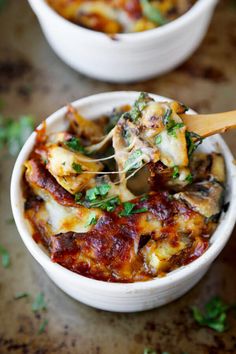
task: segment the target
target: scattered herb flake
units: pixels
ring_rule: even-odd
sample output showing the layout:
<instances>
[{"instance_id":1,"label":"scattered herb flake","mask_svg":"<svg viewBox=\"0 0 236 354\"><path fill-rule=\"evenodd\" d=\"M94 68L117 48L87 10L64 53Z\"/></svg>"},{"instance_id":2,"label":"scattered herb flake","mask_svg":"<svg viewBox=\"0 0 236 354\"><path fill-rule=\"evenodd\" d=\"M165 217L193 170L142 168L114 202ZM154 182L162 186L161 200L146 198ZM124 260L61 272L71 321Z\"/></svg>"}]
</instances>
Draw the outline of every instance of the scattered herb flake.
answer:
<instances>
[{"instance_id":1,"label":"scattered herb flake","mask_svg":"<svg viewBox=\"0 0 236 354\"><path fill-rule=\"evenodd\" d=\"M21 116L18 120L14 120L10 118L7 118L0 116L0 148L6 146L9 152L12 156L16 156L27 139L34 129L33 118L30 116L24 115L26 116Z\"/></svg>"},{"instance_id":2,"label":"scattered herb flake","mask_svg":"<svg viewBox=\"0 0 236 354\"><path fill-rule=\"evenodd\" d=\"M32 311L36 312L37 311L45 310L47 309L44 298L44 294L43 293L39 293L36 297L32 305Z\"/></svg>"},{"instance_id":3,"label":"scattered herb flake","mask_svg":"<svg viewBox=\"0 0 236 354\"><path fill-rule=\"evenodd\" d=\"M182 103L181 104L182 108L183 106L184 112L187 112L189 109L190 108L186 105Z\"/></svg>"},{"instance_id":4,"label":"scattered herb flake","mask_svg":"<svg viewBox=\"0 0 236 354\"><path fill-rule=\"evenodd\" d=\"M163 119L163 123L166 127L168 135L170 135L174 137L176 137L176 130L181 128L185 126L184 125L182 122L176 122L175 120L171 119L172 112L173 111L169 108L168 107L164 115Z\"/></svg>"},{"instance_id":5,"label":"scattered herb flake","mask_svg":"<svg viewBox=\"0 0 236 354\"><path fill-rule=\"evenodd\" d=\"M66 141L65 140L65 145L70 149L76 152L80 152L84 153L85 152L85 148L81 145L80 139L76 137L72 137L70 140Z\"/></svg>"},{"instance_id":6,"label":"scattered herb flake","mask_svg":"<svg viewBox=\"0 0 236 354\"><path fill-rule=\"evenodd\" d=\"M172 136L176 138L177 137L176 132L176 130L180 129L185 126L184 125L183 123L177 123L173 120L170 120L168 124L167 125L167 134Z\"/></svg>"},{"instance_id":7,"label":"scattered herb flake","mask_svg":"<svg viewBox=\"0 0 236 354\"><path fill-rule=\"evenodd\" d=\"M96 225L97 221L97 217L95 213L91 213L89 216L88 220L85 226L86 227L93 225Z\"/></svg>"},{"instance_id":8,"label":"scattered herb flake","mask_svg":"<svg viewBox=\"0 0 236 354\"><path fill-rule=\"evenodd\" d=\"M16 300L28 297L30 295L28 293L24 292L18 292L20 293L16 293L14 297L15 301Z\"/></svg>"},{"instance_id":9,"label":"scattered herb flake","mask_svg":"<svg viewBox=\"0 0 236 354\"><path fill-rule=\"evenodd\" d=\"M119 197L114 196L107 199L97 200L88 204L86 202L85 204L87 207L92 208L99 208L106 211L110 212L114 211L118 204L119 206L120 202L120 201Z\"/></svg>"},{"instance_id":10,"label":"scattered herb flake","mask_svg":"<svg viewBox=\"0 0 236 354\"><path fill-rule=\"evenodd\" d=\"M40 334L44 333L46 328L48 324L48 320L46 318L40 325L39 327L38 334Z\"/></svg>"},{"instance_id":11,"label":"scattered herb flake","mask_svg":"<svg viewBox=\"0 0 236 354\"><path fill-rule=\"evenodd\" d=\"M114 128L118 121L124 113L125 112L121 110L123 109L115 108L114 108L109 118L109 121L106 127L105 128L105 132L108 133L110 132L112 128Z\"/></svg>"},{"instance_id":12,"label":"scattered herb flake","mask_svg":"<svg viewBox=\"0 0 236 354\"><path fill-rule=\"evenodd\" d=\"M147 93L143 92L141 92L137 100L135 101L133 106L131 110L130 111L123 114L123 118L132 120L135 124L141 116L142 112L146 106L148 102L152 100Z\"/></svg>"},{"instance_id":13,"label":"scattered herb flake","mask_svg":"<svg viewBox=\"0 0 236 354\"><path fill-rule=\"evenodd\" d=\"M191 173L185 178L185 181L189 182L187 183L192 183L193 181L193 177Z\"/></svg>"},{"instance_id":14,"label":"scattered herb flake","mask_svg":"<svg viewBox=\"0 0 236 354\"><path fill-rule=\"evenodd\" d=\"M202 137L197 134L193 132L190 132L186 131L185 134L187 146L188 154L189 157L191 157L193 153L202 142L203 141ZM193 140L194 138L195 140L195 141Z\"/></svg>"},{"instance_id":15,"label":"scattered herb flake","mask_svg":"<svg viewBox=\"0 0 236 354\"><path fill-rule=\"evenodd\" d=\"M143 208L135 209L134 209L136 205L130 202L124 202L123 205L124 209L119 213L119 216L129 216L134 214L141 213L148 211L148 209L144 207Z\"/></svg>"},{"instance_id":16,"label":"scattered herb flake","mask_svg":"<svg viewBox=\"0 0 236 354\"><path fill-rule=\"evenodd\" d=\"M109 191L111 188L112 187L108 184L100 184L102 185L98 186L99 194L102 196L106 196Z\"/></svg>"},{"instance_id":17,"label":"scattered herb flake","mask_svg":"<svg viewBox=\"0 0 236 354\"><path fill-rule=\"evenodd\" d=\"M172 114L172 109L168 108L167 109L163 117L163 124L166 126L169 122L170 118Z\"/></svg>"},{"instance_id":18,"label":"scattered herb flake","mask_svg":"<svg viewBox=\"0 0 236 354\"><path fill-rule=\"evenodd\" d=\"M10 257L9 253L4 247L0 245L0 254L2 258L2 265L4 268L8 268L10 264Z\"/></svg>"},{"instance_id":19,"label":"scattered herb flake","mask_svg":"<svg viewBox=\"0 0 236 354\"><path fill-rule=\"evenodd\" d=\"M75 202L78 203L79 203L82 197L82 193L80 192L78 193L76 193L75 196Z\"/></svg>"},{"instance_id":20,"label":"scattered herb flake","mask_svg":"<svg viewBox=\"0 0 236 354\"><path fill-rule=\"evenodd\" d=\"M155 139L155 144L157 145L161 144L162 140L162 136L159 134L158 134Z\"/></svg>"},{"instance_id":21,"label":"scattered herb flake","mask_svg":"<svg viewBox=\"0 0 236 354\"><path fill-rule=\"evenodd\" d=\"M82 166L80 164L73 162L72 165L72 167L76 173L80 174L82 171Z\"/></svg>"},{"instance_id":22,"label":"scattered herb flake","mask_svg":"<svg viewBox=\"0 0 236 354\"><path fill-rule=\"evenodd\" d=\"M178 166L174 166L173 168L173 172L172 177L173 179L177 179L179 176L179 170Z\"/></svg>"},{"instance_id":23,"label":"scattered herb flake","mask_svg":"<svg viewBox=\"0 0 236 354\"><path fill-rule=\"evenodd\" d=\"M219 297L214 297L205 305L204 312L201 312L196 306L192 307L192 311L193 317L195 320L199 325L208 327L218 332L223 332L228 328L227 321L227 311L228 311L230 307L223 302Z\"/></svg>"},{"instance_id":24,"label":"scattered herb flake","mask_svg":"<svg viewBox=\"0 0 236 354\"><path fill-rule=\"evenodd\" d=\"M128 202L124 202L123 204L124 210L123 210L118 214L121 216L127 216L131 215L131 213L135 206L135 204Z\"/></svg>"},{"instance_id":25,"label":"scattered herb flake","mask_svg":"<svg viewBox=\"0 0 236 354\"><path fill-rule=\"evenodd\" d=\"M128 171L141 167L142 163L142 162L139 158L141 157L143 153L142 153L141 149L137 149L132 153L125 163L125 165L124 166L126 171ZM138 160L140 161L137 161Z\"/></svg>"},{"instance_id":26,"label":"scattered herb flake","mask_svg":"<svg viewBox=\"0 0 236 354\"><path fill-rule=\"evenodd\" d=\"M148 0L140 0L141 5L144 16L149 20L153 22L158 25L163 25L167 23L167 19L165 18L157 7L153 6L151 2Z\"/></svg>"},{"instance_id":27,"label":"scattered herb flake","mask_svg":"<svg viewBox=\"0 0 236 354\"><path fill-rule=\"evenodd\" d=\"M112 187L108 184L102 184L98 186L97 186L86 191L85 199L89 201L93 201L97 199L98 196L106 196L109 191L111 188Z\"/></svg>"},{"instance_id":28,"label":"scattered herb flake","mask_svg":"<svg viewBox=\"0 0 236 354\"><path fill-rule=\"evenodd\" d=\"M148 199L148 195L143 195L140 199L141 202L147 201Z\"/></svg>"}]
</instances>

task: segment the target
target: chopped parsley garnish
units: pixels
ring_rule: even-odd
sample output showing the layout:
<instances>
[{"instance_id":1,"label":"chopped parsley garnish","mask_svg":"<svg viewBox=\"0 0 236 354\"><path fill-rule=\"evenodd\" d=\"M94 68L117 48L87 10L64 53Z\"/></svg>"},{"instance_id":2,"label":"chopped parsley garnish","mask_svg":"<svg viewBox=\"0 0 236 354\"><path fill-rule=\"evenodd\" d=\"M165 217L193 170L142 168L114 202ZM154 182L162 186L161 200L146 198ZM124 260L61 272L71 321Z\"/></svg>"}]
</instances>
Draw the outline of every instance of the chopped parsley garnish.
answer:
<instances>
[{"instance_id":1,"label":"chopped parsley garnish","mask_svg":"<svg viewBox=\"0 0 236 354\"><path fill-rule=\"evenodd\" d=\"M80 201L82 197L82 193L80 192L78 193L76 193L75 196L75 201L76 203L80 202Z\"/></svg>"},{"instance_id":2,"label":"chopped parsley garnish","mask_svg":"<svg viewBox=\"0 0 236 354\"><path fill-rule=\"evenodd\" d=\"M122 136L126 142L128 146L129 144L130 146L131 140L130 141L131 136L130 131L125 127L122 127Z\"/></svg>"},{"instance_id":3,"label":"chopped parsley garnish","mask_svg":"<svg viewBox=\"0 0 236 354\"><path fill-rule=\"evenodd\" d=\"M123 205L124 209L119 213L119 216L129 216L134 214L141 213L148 211L148 209L144 207L139 209L134 209L136 205L132 203L128 202L124 202Z\"/></svg>"},{"instance_id":4,"label":"chopped parsley garnish","mask_svg":"<svg viewBox=\"0 0 236 354\"><path fill-rule=\"evenodd\" d=\"M141 112L144 109L149 101L152 100L149 96L148 93L144 92L141 92L138 99L135 101L134 106L138 108Z\"/></svg>"},{"instance_id":5,"label":"chopped parsley garnish","mask_svg":"<svg viewBox=\"0 0 236 354\"><path fill-rule=\"evenodd\" d=\"M97 199L98 196L106 196L109 191L111 188L112 187L108 184L102 184L98 186L97 186L86 191L85 199L89 201L93 201Z\"/></svg>"},{"instance_id":6,"label":"chopped parsley garnish","mask_svg":"<svg viewBox=\"0 0 236 354\"><path fill-rule=\"evenodd\" d=\"M96 225L97 221L97 217L95 213L91 213L89 216L88 220L85 226L86 227L93 225Z\"/></svg>"},{"instance_id":7,"label":"chopped parsley garnish","mask_svg":"<svg viewBox=\"0 0 236 354\"><path fill-rule=\"evenodd\" d=\"M177 123L173 120L170 120L168 124L167 125L167 131L168 135L170 135L174 137L177 137L176 132L176 130L181 128L185 126L184 125L183 123Z\"/></svg>"},{"instance_id":8,"label":"chopped parsley garnish","mask_svg":"<svg viewBox=\"0 0 236 354\"><path fill-rule=\"evenodd\" d=\"M227 321L227 311L229 310L230 306L226 305L219 297L213 297L205 306L204 312L201 312L196 306L192 307L192 313L195 320L199 325L208 327L218 332L223 332L228 328Z\"/></svg>"},{"instance_id":9,"label":"chopped parsley garnish","mask_svg":"<svg viewBox=\"0 0 236 354\"><path fill-rule=\"evenodd\" d=\"M16 293L14 297L15 301L16 300L28 297L30 295L28 293L24 292L18 292L20 293Z\"/></svg>"},{"instance_id":10,"label":"chopped parsley garnish","mask_svg":"<svg viewBox=\"0 0 236 354\"><path fill-rule=\"evenodd\" d=\"M85 201L83 205L84 205L89 208L99 208L106 211L110 212L114 211L117 206L118 205L120 204L120 200L119 197L115 196L106 199L96 200L92 202L87 202Z\"/></svg>"},{"instance_id":11,"label":"chopped parsley garnish","mask_svg":"<svg viewBox=\"0 0 236 354\"><path fill-rule=\"evenodd\" d=\"M181 104L182 108L183 106L184 112L187 112L189 109L190 108L186 105L182 103Z\"/></svg>"},{"instance_id":12,"label":"chopped parsley garnish","mask_svg":"<svg viewBox=\"0 0 236 354\"><path fill-rule=\"evenodd\" d=\"M142 161L136 161L141 157L143 153L142 153L141 149L137 149L132 153L125 163L124 168L125 166L125 170L129 171L140 167L142 166Z\"/></svg>"},{"instance_id":13,"label":"chopped parsley garnish","mask_svg":"<svg viewBox=\"0 0 236 354\"><path fill-rule=\"evenodd\" d=\"M135 204L129 202L125 202L124 204L123 202L124 210L119 213L120 216L126 216L131 215L131 213L133 209L135 206Z\"/></svg>"},{"instance_id":14,"label":"chopped parsley garnish","mask_svg":"<svg viewBox=\"0 0 236 354\"><path fill-rule=\"evenodd\" d=\"M10 257L9 253L4 247L0 245L0 253L2 260L2 265L4 268L8 268L10 264Z\"/></svg>"},{"instance_id":15,"label":"chopped parsley garnish","mask_svg":"<svg viewBox=\"0 0 236 354\"><path fill-rule=\"evenodd\" d=\"M157 7L153 6L149 0L140 0L141 5L144 16L150 21L151 21L158 25L163 25L167 23L167 19L165 18Z\"/></svg>"},{"instance_id":16,"label":"chopped parsley garnish","mask_svg":"<svg viewBox=\"0 0 236 354\"><path fill-rule=\"evenodd\" d=\"M173 172L172 177L173 179L177 179L179 176L179 170L178 166L174 166L173 168Z\"/></svg>"},{"instance_id":17,"label":"chopped parsley garnish","mask_svg":"<svg viewBox=\"0 0 236 354\"><path fill-rule=\"evenodd\" d=\"M141 202L146 201L147 201L149 196L146 194L147 195L143 195L140 199Z\"/></svg>"},{"instance_id":18,"label":"chopped parsley garnish","mask_svg":"<svg viewBox=\"0 0 236 354\"><path fill-rule=\"evenodd\" d=\"M141 116L143 110L146 106L149 101L152 100L147 93L143 92L141 92L138 98L134 103L133 107L132 108L129 112L124 113L123 116L125 119L129 119L133 121L134 123L138 121L138 120Z\"/></svg>"},{"instance_id":19,"label":"chopped parsley garnish","mask_svg":"<svg viewBox=\"0 0 236 354\"><path fill-rule=\"evenodd\" d=\"M0 148L6 146L9 152L12 156L16 156L27 139L32 132L34 128L33 119L31 116L21 116L18 120L14 120L10 118L7 118L0 116Z\"/></svg>"},{"instance_id":20,"label":"chopped parsley garnish","mask_svg":"<svg viewBox=\"0 0 236 354\"><path fill-rule=\"evenodd\" d=\"M37 311L45 310L47 309L44 298L44 294L43 293L39 293L36 297L32 305L32 311L36 312Z\"/></svg>"},{"instance_id":21,"label":"chopped parsley garnish","mask_svg":"<svg viewBox=\"0 0 236 354\"><path fill-rule=\"evenodd\" d=\"M193 153L202 142L204 140L199 135L193 132L190 132L186 131L185 134L187 146L188 152L188 156L191 157ZM193 140L194 138L195 140L195 141Z\"/></svg>"},{"instance_id":22,"label":"chopped parsley garnish","mask_svg":"<svg viewBox=\"0 0 236 354\"><path fill-rule=\"evenodd\" d=\"M106 133L109 133L110 132L112 128L114 128L117 123L121 117L124 113L124 111L122 111L122 110L118 108L114 108L109 118L109 121L106 127L105 128Z\"/></svg>"},{"instance_id":23,"label":"chopped parsley garnish","mask_svg":"<svg viewBox=\"0 0 236 354\"><path fill-rule=\"evenodd\" d=\"M76 152L78 152L85 153L85 149L81 144L80 139L76 137L72 137L70 140L66 141L65 140L65 145L70 149Z\"/></svg>"},{"instance_id":24,"label":"chopped parsley garnish","mask_svg":"<svg viewBox=\"0 0 236 354\"><path fill-rule=\"evenodd\" d=\"M171 120L172 110L169 108L168 107L164 115L163 119L163 123L166 127L168 135L170 135L174 137L178 137L176 135L176 130L181 128L185 126L184 125L182 122L175 122L172 118Z\"/></svg>"},{"instance_id":25,"label":"chopped parsley garnish","mask_svg":"<svg viewBox=\"0 0 236 354\"><path fill-rule=\"evenodd\" d=\"M168 108L167 109L163 117L163 124L166 126L169 122L170 118L172 114L172 109Z\"/></svg>"},{"instance_id":26,"label":"chopped parsley garnish","mask_svg":"<svg viewBox=\"0 0 236 354\"><path fill-rule=\"evenodd\" d=\"M193 177L191 173L185 178L185 182L186 181L190 183L194 182L193 181Z\"/></svg>"},{"instance_id":27,"label":"chopped parsley garnish","mask_svg":"<svg viewBox=\"0 0 236 354\"><path fill-rule=\"evenodd\" d=\"M111 212L115 210L117 206L118 205L120 204L120 200L119 197L115 196L111 196L111 197L105 199L103 198L99 198L92 201L86 200L77 199L76 202L81 205L82 205L87 208L99 208L106 211Z\"/></svg>"},{"instance_id":28,"label":"chopped parsley garnish","mask_svg":"<svg viewBox=\"0 0 236 354\"><path fill-rule=\"evenodd\" d=\"M75 194L75 202L87 208L99 208L106 211L110 212L115 210L116 206L120 204L120 200L118 196L113 196L107 197L107 195L111 187L109 184L103 184L99 185L86 191L85 198L82 198L82 193L79 193Z\"/></svg>"},{"instance_id":29,"label":"chopped parsley garnish","mask_svg":"<svg viewBox=\"0 0 236 354\"><path fill-rule=\"evenodd\" d=\"M44 333L46 328L48 324L48 320L46 318L40 325L39 327L38 334L40 334Z\"/></svg>"},{"instance_id":30,"label":"chopped parsley garnish","mask_svg":"<svg viewBox=\"0 0 236 354\"><path fill-rule=\"evenodd\" d=\"M155 139L155 144L158 145L162 142L162 136L158 134Z\"/></svg>"},{"instance_id":31,"label":"chopped parsley garnish","mask_svg":"<svg viewBox=\"0 0 236 354\"><path fill-rule=\"evenodd\" d=\"M72 165L72 167L77 174L78 172L78 174L82 172L82 166L80 164L73 162Z\"/></svg>"}]
</instances>

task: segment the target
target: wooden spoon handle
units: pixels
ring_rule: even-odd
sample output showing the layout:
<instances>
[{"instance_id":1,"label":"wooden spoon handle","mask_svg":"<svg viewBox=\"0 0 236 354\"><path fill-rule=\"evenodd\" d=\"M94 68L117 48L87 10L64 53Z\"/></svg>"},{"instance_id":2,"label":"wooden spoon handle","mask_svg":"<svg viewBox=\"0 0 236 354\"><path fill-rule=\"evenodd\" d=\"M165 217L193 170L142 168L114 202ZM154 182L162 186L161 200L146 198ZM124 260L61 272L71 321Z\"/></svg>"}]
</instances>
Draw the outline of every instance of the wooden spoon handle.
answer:
<instances>
[{"instance_id":1,"label":"wooden spoon handle","mask_svg":"<svg viewBox=\"0 0 236 354\"><path fill-rule=\"evenodd\" d=\"M182 120L186 126L188 131L191 131L201 136L202 137L206 137L218 133L223 133L230 129L236 128L236 111L230 111L232 112L219 113L215 114L203 115L189 115L185 114L181 115Z\"/></svg>"}]
</instances>

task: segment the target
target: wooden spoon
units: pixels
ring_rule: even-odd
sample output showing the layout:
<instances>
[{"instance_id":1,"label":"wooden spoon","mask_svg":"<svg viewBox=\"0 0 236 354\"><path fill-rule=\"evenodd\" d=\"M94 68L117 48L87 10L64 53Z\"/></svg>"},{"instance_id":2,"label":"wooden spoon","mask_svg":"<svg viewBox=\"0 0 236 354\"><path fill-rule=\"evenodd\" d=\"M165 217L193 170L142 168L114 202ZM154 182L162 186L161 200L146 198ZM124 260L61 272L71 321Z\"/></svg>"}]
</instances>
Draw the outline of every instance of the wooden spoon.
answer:
<instances>
[{"instance_id":1,"label":"wooden spoon","mask_svg":"<svg viewBox=\"0 0 236 354\"><path fill-rule=\"evenodd\" d=\"M187 128L187 130L195 133L202 137L206 137L218 133L223 133L228 130L236 128L236 111L231 111L229 112L221 113L205 115L194 115L182 114L181 117L183 121Z\"/></svg>"}]
</instances>

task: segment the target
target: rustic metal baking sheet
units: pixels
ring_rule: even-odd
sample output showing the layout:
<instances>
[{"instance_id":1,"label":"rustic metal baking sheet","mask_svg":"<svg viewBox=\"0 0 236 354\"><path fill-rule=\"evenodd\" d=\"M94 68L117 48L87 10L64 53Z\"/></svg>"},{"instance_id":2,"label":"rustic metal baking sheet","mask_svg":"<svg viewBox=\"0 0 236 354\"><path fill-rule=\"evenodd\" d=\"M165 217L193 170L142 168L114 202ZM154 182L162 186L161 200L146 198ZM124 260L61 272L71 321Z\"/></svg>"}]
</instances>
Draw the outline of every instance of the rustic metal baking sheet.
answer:
<instances>
[{"instance_id":1,"label":"rustic metal baking sheet","mask_svg":"<svg viewBox=\"0 0 236 354\"><path fill-rule=\"evenodd\" d=\"M11 257L11 266L7 269L0 268L0 353L38 353L120 354L142 354L145 347L155 348L158 354L166 350L171 354L232 353L236 353L236 319L233 315L229 316L230 329L222 335L211 330L197 327L189 313L189 306L202 304L215 294L222 296L229 303L236 302L236 242L234 233L227 246L200 283L181 299L161 308L139 314L117 314L100 311L90 308L71 299L55 286L25 248L13 223L9 222L11 215L9 196L9 182L14 159L3 153L0 160L0 243L9 250ZM213 112L236 109L236 10L235 1L222 1L218 7L208 34L200 49L183 65L170 74L146 82L129 85L114 85L98 82L80 75L69 68L55 55L45 40L38 23L25 0L8 0L7 4L0 14L1 33L0 38L0 96L5 102L4 115L18 116L22 114L33 114L37 123L67 102L94 93L115 90L143 90L175 98L185 103L200 112ZM31 310L32 299L41 291L45 294L47 312L36 315ZM225 139L236 153L236 133L225 134ZM14 301L14 295L21 291L30 293L31 297ZM48 325L45 333L38 334L38 328L44 319L48 319Z\"/></svg>"}]
</instances>

